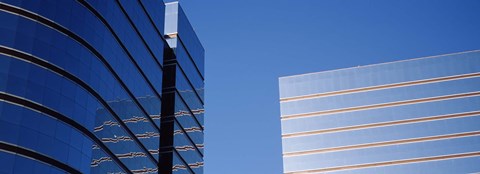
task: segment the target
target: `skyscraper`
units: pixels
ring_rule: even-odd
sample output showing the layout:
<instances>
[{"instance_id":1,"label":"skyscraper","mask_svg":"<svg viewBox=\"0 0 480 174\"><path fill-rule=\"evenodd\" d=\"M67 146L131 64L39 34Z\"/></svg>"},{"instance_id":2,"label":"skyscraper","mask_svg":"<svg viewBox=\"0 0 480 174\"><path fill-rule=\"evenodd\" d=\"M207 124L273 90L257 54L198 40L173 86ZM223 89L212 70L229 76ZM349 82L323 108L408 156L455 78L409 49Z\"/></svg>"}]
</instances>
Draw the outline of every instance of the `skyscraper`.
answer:
<instances>
[{"instance_id":1,"label":"skyscraper","mask_svg":"<svg viewBox=\"0 0 480 174\"><path fill-rule=\"evenodd\" d=\"M115 0L107 1L85 0L44 0L34 1L12 0L0 0L0 160L0 173L190 173L203 173L203 80L204 50L185 14L177 2L165 3L161 0Z\"/></svg>"},{"instance_id":2,"label":"skyscraper","mask_svg":"<svg viewBox=\"0 0 480 174\"><path fill-rule=\"evenodd\" d=\"M285 77L279 78L280 94L284 173L288 174L301 173L367 174L376 173L403 174L476 173L480 171L480 51L466 52L372 65Z\"/></svg>"}]
</instances>

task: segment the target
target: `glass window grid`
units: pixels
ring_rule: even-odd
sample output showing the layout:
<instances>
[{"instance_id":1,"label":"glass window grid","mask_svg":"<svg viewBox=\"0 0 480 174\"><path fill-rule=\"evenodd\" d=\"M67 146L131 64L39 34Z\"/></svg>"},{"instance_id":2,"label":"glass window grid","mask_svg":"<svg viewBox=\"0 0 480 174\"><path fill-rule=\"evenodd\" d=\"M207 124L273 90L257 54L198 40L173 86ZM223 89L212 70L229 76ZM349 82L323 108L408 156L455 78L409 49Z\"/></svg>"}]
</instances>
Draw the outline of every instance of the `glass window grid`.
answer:
<instances>
[{"instance_id":1,"label":"glass window grid","mask_svg":"<svg viewBox=\"0 0 480 174\"><path fill-rule=\"evenodd\" d=\"M182 71L177 68L176 71L176 87L179 94L184 100L195 116L202 126L204 125L203 120L204 122L203 117L204 113L203 112L204 108L203 104L194 90L186 78Z\"/></svg>"},{"instance_id":2,"label":"glass window grid","mask_svg":"<svg viewBox=\"0 0 480 174\"><path fill-rule=\"evenodd\" d=\"M89 65L82 65L86 69L90 69L87 67L92 67L91 72L88 77L84 77L85 81L90 85L97 89L101 96L107 96L104 97L107 101L112 100L117 100L123 98L129 99L128 95L123 91L118 83L114 85L116 81L106 69L100 67L102 64L90 54L90 58L92 58L92 62L96 60L99 63L93 63ZM47 58L46 60L54 63L62 65L66 68L63 69L73 70L81 64L82 63L76 63L75 60L83 59L87 58L85 57L75 56L66 54L49 54L53 56ZM56 53L64 49L51 49L51 53ZM68 61L65 61L63 57L73 57L78 59L72 59ZM157 112L150 112L150 115L158 115L158 109L153 110ZM75 62L68 64L72 66L64 65L65 62ZM71 41L68 39L63 39L65 46L66 41ZM72 49L83 50L80 48L72 47ZM120 116L124 116L128 119L127 115L119 114ZM142 116L147 117L142 114L135 114L138 116ZM78 73L78 75L82 75L82 73ZM134 111L138 113L142 111ZM23 35L16 33L18 35L23 36ZM81 68L76 68L77 69L85 69ZM58 35L60 33L54 33ZM151 104L149 108L152 108ZM30 37L26 40L31 39ZM43 53L42 51L38 53ZM76 72L81 72L80 70ZM82 76L78 78L83 78ZM38 24L41 28L40 24ZM58 57L54 56L58 55ZM90 79L90 81L86 80ZM100 76L100 78L97 77Z\"/></svg>"},{"instance_id":3,"label":"glass window grid","mask_svg":"<svg viewBox=\"0 0 480 174\"><path fill-rule=\"evenodd\" d=\"M175 49L176 54L176 58L180 67L181 67L186 76L189 80L195 89L195 90L200 97L201 100L204 101L204 85L203 78L196 69L198 68L196 66L188 54L187 50L185 48L182 43L183 42L178 42L177 46Z\"/></svg>"},{"instance_id":4,"label":"glass window grid","mask_svg":"<svg viewBox=\"0 0 480 174\"><path fill-rule=\"evenodd\" d=\"M4 102L0 102L1 118L0 122L1 128L0 141L2 141L35 151L36 152L50 157L68 165L84 173L89 173L93 159L92 154L92 147L96 146L92 140L76 129L46 114L26 108L25 107ZM115 162L111 161L108 168L110 169L114 168L120 171L120 169ZM102 153L104 157L109 157L98 147L98 153Z\"/></svg>"},{"instance_id":5,"label":"glass window grid","mask_svg":"<svg viewBox=\"0 0 480 174\"><path fill-rule=\"evenodd\" d=\"M113 117L109 112L101 112L103 109L93 110L92 109L104 107L91 95L83 89L75 85L71 87L77 92L73 93L63 94L57 89L54 87L62 86L62 83L74 83L49 71L42 69L46 79L43 85L44 91L42 100L33 101L42 104L65 115L70 117L88 129L93 131L95 126L103 125L106 122L110 122L115 119ZM109 149L116 154L123 154L131 152L143 152L134 141L126 141L123 143L105 143ZM105 138L120 137L129 137L124 128L120 127L118 124L115 126L111 126L101 131L93 132L101 141ZM66 107L64 103L68 103L69 106L85 106L84 109L83 115L71 114L71 112L64 113L62 107ZM155 166L154 163L144 163L148 161L144 155L145 159L143 163L138 161L130 162L132 158L120 159L127 162L124 163L132 169L142 168L142 166L137 166L135 165ZM22 97L25 97L24 92L16 90L8 90L11 89L15 89L16 86L24 84L25 83L12 83L7 85L9 87L5 92ZM77 102L73 103L74 101L67 98L65 95L80 95L88 97L86 105ZM22 67L26 69L31 69L40 68L12 58L11 65L12 69L18 69L17 64L26 64L30 67ZM7 76L7 79L15 79L18 81L28 81L28 79L12 76ZM154 149L158 149L158 145L157 143ZM142 134L149 131L142 131ZM35 76L30 76L31 78L35 78ZM92 119L96 117L96 121ZM11 73L7 75L13 75ZM61 105L57 103L63 103ZM143 130L145 130L145 125Z\"/></svg>"},{"instance_id":6,"label":"glass window grid","mask_svg":"<svg viewBox=\"0 0 480 174\"><path fill-rule=\"evenodd\" d=\"M163 1L164 0L151 0L147 1L140 1L140 3L145 9L145 11L147 14L152 20L155 28L160 32L162 36L166 33L164 32L165 20L165 5Z\"/></svg>"},{"instance_id":7,"label":"glass window grid","mask_svg":"<svg viewBox=\"0 0 480 174\"><path fill-rule=\"evenodd\" d=\"M4 174L15 173L22 174L37 173L60 174L65 174L69 173L53 166L44 163L39 161L15 154L0 151L0 157L3 161L0 165L0 173ZM25 167L25 165L29 166L30 167Z\"/></svg>"},{"instance_id":8,"label":"glass window grid","mask_svg":"<svg viewBox=\"0 0 480 174\"><path fill-rule=\"evenodd\" d=\"M192 115L190 110L185 105L181 99L178 97L180 97L176 92L175 101L175 118L184 129L188 136L192 139L194 143L203 155L203 148L204 146L203 141L204 134L203 130L203 126L198 124L197 120L195 120L196 118Z\"/></svg>"},{"instance_id":9,"label":"glass window grid","mask_svg":"<svg viewBox=\"0 0 480 174\"><path fill-rule=\"evenodd\" d=\"M68 23L71 18L88 21L86 20L84 15L88 14L79 9L72 6L79 6L66 1L59 2L62 4L62 8L56 9L56 12L52 12L52 10L44 7L55 6L57 5L44 5L49 3L23 3L23 4L19 1L10 1L13 2L18 2L23 9L26 6L31 6L31 8L25 8L31 10L35 12L42 11L41 14L55 18L55 22L61 21L65 21L65 23L69 24L67 28L80 28L84 26L78 23ZM37 43L43 43L41 44L34 44L34 42L30 42L29 39L19 39L26 42L26 43L17 44L27 48L24 50L54 50L49 47L50 43L47 42L51 36L52 32L44 32L50 29L43 27L39 27L43 29L40 33L49 33L47 34L34 34L45 36L40 39L38 39ZM71 38L64 37L57 41L57 48L63 50L68 49L67 53L54 53L57 55L54 57L73 57L77 55L81 55L78 57L83 57L86 52L80 50L85 49L80 46L71 46L62 44ZM95 33L94 38L89 32L96 30L80 29L76 33L80 33L85 34L86 38L90 38L89 41L96 42L103 42L103 46L106 46L108 43L103 40L108 40L101 34ZM78 71L78 75L87 72L73 65L77 65L77 62L66 61L61 65L66 66L73 66L67 70L72 71ZM65 96L72 100L77 100L85 102L90 106L87 107L94 106L92 103L88 103L88 98L81 96L75 96L75 99L72 99L69 95ZM91 64L90 59L80 59L80 63ZM71 89L66 86L62 88L64 93L69 93L69 89ZM93 78L91 79L99 78L88 74L84 74L81 76L91 76L86 78ZM105 80L99 80L93 82L88 84L99 84ZM93 27L101 28L98 22L94 22ZM101 68L101 64L97 64L95 65L91 65L91 67ZM72 102L70 102L59 104L64 107ZM65 14L70 12L71 10L73 18ZM104 76L108 73L100 73L99 76ZM53 53L47 52L43 55L50 55ZM118 88L118 85L110 85L114 88ZM33 89L30 93L32 94L36 92ZM102 43L100 43L98 47L100 48L102 47ZM113 57L118 55L109 54ZM130 69L128 68L117 68L120 69ZM41 87L38 91L44 90ZM53 4L58 2L51 1ZM55 96L54 92L50 93ZM70 111L61 111L64 112L72 112ZM107 85L114 83L106 83ZM115 99L115 96L110 97ZM82 110L81 107L77 110ZM140 91L146 91L144 90L137 90ZM129 74L128 72L123 74ZM30 27L24 27L27 28L32 28ZM131 78L134 79L139 79L137 78ZM22 82L20 81L14 81L17 82ZM25 89L28 91L29 89Z\"/></svg>"},{"instance_id":10,"label":"glass window grid","mask_svg":"<svg viewBox=\"0 0 480 174\"><path fill-rule=\"evenodd\" d=\"M138 70L127 57L126 53L121 47L114 37L100 21L100 20L79 3L74 1L67 0L65 3L66 8L71 7L72 11L66 12L58 11L56 3L56 1L47 0L42 6L43 11L33 11L48 18L67 28L87 41L98 51L102 54L117 73L126 84L136 97L140 97L154 94L152 90L148 86L144 78L140 74ZM146 67L141 69L148 75L158 76L150 79L155 86L157 93L161 93L161 80L162 74L161 69L152 67L155 63L148 63L138 62ZM64 44L66 40L72 38L64 37L63 38L58 49L63 50L74 51L71 55L78 56L77 52L84 50L80 44L72 44L75 48L66 49ZM140 59L140 57L147 57L144 55L135 55L134 58L139 57L139 61L153 61L153 59ZM16 0L8 0L9 3L15 4ZM33 10L37 9L29 6L26 6L32 8L26 10ZM85 51L84 54L92 54L88 51ZM26 49L25 52L30 52L30 49ZM33 32L25 32L29 34ZM30 27L24 27L28 29Z\"/></svg>"},{"instance_id":11,"label":"glass window grid","mask_svg":"<svg viewBox=\"0 0 480 174\"><path fill-rule=\"evenodd\" d=\"M145 47L152 51L157 61L161 64L163 63L164 49L166 42L162 34L157 31L154 24L149 19L147 12L142 7L142 1L120 0L120 6L126 11L125 15L129 17L133 23L134 27L138 29L140 36L140 38L146 42Z\"/></svg>"},{"instance_id":12,"label":"glass window grid","mask_svg":"<svg viewBox=\"0 0 480 174\"><path fill-rule=\"evenodd\" d=\"M190 168L191 169L196 173L203 173L203 160L200 152L196 150L195 145L191 143L191 142L187 137L187 136L183 130L176 121L174 127L175 130L174 139L174 145L176 150L183 158L188 164Z\"/></svg>"},{"instance_id":13,"label":"glass window grid","mask_svg":"<svg viewBox=\"0 0 480 174\"><path fill-rule=\"evenodd\" d=\"M205 51L196 34L185 13L179 4L178 11L178 37L182 39L183 40L181 40L189 52L199 70L203 77L204 75L204 61Z\"/></svg>"}]
</instances>

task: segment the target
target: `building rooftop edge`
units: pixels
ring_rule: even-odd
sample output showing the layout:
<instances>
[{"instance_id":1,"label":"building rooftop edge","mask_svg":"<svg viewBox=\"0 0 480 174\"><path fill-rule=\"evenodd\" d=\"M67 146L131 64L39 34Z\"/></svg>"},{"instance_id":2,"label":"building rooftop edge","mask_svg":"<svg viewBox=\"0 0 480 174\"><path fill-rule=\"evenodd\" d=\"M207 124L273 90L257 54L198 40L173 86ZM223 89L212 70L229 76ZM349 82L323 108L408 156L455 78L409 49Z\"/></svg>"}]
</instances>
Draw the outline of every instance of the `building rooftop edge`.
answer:
<instances>
[{"instance_id":1,"label":"building rooftop edge","mask_svg":"<svg viewBox=\"0 0 480 174\"><path fill-rule=\"evenodd\" d=\"M164 4L167 5L168 4L179 3L178 0L173 0L171 1L164 1Z\"/></svg>"},{"instance_id":2,"label":"building rooftop edge","mask_svg":"<svg viewBox=\"0 0 480 174\"><path fill-rule=\"evenodd\" d=\"M464 54L467 53L480 52L480 49L475 49L477 50L472 50L459 52L443 54L438 55L421 57L409 59L400 60L396 61L379 63L364 65L359 65L361 66L343 68L330 70L321 71L317 72L313 72L301 74L292 75L284 76L279 77L279 79L291 78L294 77L308 75L318 74L332 72L346 70L374 66L382 65L387 64L403 62L419 60L423 59L434 58L452 55Z\"/></svg>"}]
</instances>

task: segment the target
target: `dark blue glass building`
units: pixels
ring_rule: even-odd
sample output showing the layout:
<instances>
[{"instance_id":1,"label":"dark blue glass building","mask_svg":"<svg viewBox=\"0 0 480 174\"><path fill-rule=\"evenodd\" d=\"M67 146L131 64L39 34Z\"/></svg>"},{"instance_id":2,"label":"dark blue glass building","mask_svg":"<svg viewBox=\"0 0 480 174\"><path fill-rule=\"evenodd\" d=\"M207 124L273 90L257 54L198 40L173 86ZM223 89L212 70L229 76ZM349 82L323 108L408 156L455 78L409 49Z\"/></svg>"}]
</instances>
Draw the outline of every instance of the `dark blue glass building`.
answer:
<instances>
[{"instance_id":1,"label":"dark blue glass building","mask_svg":"<svg viewBox=\"0 0 480 174\"><path fill-rule=\"evenodd\" d=\"M368 174L377 173L400 174L429 174L480 173L480 51L466 52L343 69L285 77L280 78L280 93L284 171L287 174L327 173L338 174Z\"/></svg>"},{"instance_id":2,"label":"dark blue glass building","mask_svg":"<svg viewBox=\"0 0 480 174\"><path fill-rule=\"evenodd\" d=\"M116 173L160 173L164 174L175 173L203 174L203 124L204 50L186 16L177 2L165 3L161 0L34 0L0 0L0 161L0 174L19 173Z\"/></svg>"}]
</instances>

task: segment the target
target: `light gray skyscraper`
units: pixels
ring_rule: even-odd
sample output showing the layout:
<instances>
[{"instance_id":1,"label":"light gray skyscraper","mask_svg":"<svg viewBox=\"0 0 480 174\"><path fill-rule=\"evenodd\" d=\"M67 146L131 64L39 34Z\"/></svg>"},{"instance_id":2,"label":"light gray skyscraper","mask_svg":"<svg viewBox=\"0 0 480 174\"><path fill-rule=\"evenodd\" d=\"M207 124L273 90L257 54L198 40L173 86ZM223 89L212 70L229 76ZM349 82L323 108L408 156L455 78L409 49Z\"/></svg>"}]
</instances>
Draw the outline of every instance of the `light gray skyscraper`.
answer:
<instances>
[{"instance_id":1,"label":"light gray skyscraper","mask_svg":"<svg viewBox=\"0 0 480 174\"><path fill-rule=\"evenodd\" d=\"M304 173L366 174L377 173L402 174L476 173L480 171L480 51L466 52L351 68L284 77L280 78L280 95L284 170L285 174Z\"/></svg>"}]
</instances>

